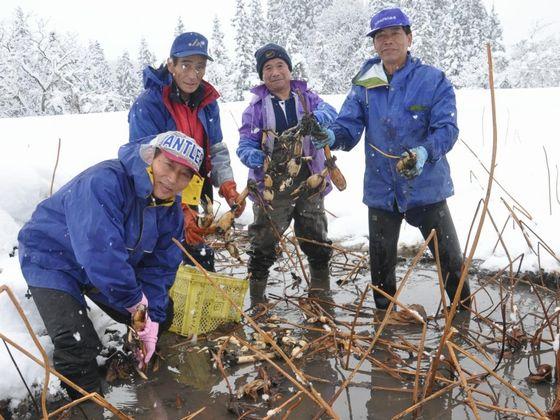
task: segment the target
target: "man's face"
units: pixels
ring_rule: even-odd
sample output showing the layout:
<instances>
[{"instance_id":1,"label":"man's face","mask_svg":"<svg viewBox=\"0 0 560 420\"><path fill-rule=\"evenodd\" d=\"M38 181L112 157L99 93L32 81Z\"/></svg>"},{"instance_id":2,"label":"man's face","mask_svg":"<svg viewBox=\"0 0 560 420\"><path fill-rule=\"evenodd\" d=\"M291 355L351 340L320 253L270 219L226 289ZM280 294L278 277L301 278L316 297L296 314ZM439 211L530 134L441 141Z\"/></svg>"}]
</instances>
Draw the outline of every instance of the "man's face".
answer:
<instances>
[{"instance_id":1,"label":"man's face","mask_svg":"<svg viewBox=\"0 0 560 420\"><path fill-rule=\"evenodd\" d=\"M175 64L172 59L168 59L168 65L169 71L173 74L173 78L181 91L184 93L189 94L194 93L198 88L202 80L206 70L207 58L201 55L193 55L191 56L178 58Z\"/></svg>"},{"instance_id":2,"label":"man's face","mask_svg":"<svg viewBox=\"0 0 560 420\"><path fill-rule=\"evenodd\" d=\"M412 34L406 34L402 26L396 26L394 27L389 27L378 31L373 38L374 48L386 66L402 66L406 62L407 52L412 42Z\"/></svg>"},{"instance_id":3,"label":"man's face","mask_svg":"<svg viewBox=\"0 0 560 420\"><path fill-rule=\"evenodd\" d=\"M263 69L263 80L266 86L272 94L289 92L290 88L291 72L286 62L278 57L265 62Z\"/></svg>"},{"instance_id":4,"label":"man's face","mask_svg":"<svg viewBox=\"0 0 560 420\"><path fill-rule=\"evenodd\" d=\"M153 179L153 196L162 200L168 200L173 198L185 189L191 180L193 173L190 169L166 157L163 153L159 153L154 159L152 163Z\"/></svg>"}]
</instances>

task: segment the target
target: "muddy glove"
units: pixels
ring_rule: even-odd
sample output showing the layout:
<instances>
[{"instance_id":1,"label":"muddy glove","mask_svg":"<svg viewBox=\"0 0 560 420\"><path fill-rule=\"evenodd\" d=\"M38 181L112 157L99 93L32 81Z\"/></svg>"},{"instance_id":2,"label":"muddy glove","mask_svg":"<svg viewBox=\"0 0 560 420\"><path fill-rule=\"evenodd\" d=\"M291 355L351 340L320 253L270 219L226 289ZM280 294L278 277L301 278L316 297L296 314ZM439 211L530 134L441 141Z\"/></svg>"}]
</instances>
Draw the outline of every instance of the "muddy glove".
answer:
<instances>
[{"instance_id":1,"label":"muddy glove","mask_svg":"<svg viewBox=\"0 0 560 420\"><path fill-rule=\"evenodd\" d=\"M152 321L147 313L145 315L145 321L142 329L137 331L138 337L143 344L143 351L138 351L135 355L138 362L138 367L143 370L153 355L154 354L158 336L159 324ZM128 312L130 312L133 318L133 327L138 328L135 324L134 318L138 310L142 309L147 312L148 302L146 297L143 293L140 302L130 307L126 308Z\"/></svg>"},{"instance_id":2,"label":"muddy glove","mask_svg":"<svg viewBox=\"0 0 560 420\"><path fill-rule=\"evenodd\" d=\"M236 185L235 181L231 180L227 180L220 186L219 191L220 196L224 197L229 205L232 209L236 218L240 216L243 212L246 204L245 200L242 200L239 204L237 201L239 194L236 189Z\"/></svg>"},{"instance_id":3,"label":"muddy glove","mask_svg":"<svg viewBox=\"0 0 560 420\"><path fill-rule=\"evenodd\" d=\"M144 355L140 354L137 355L137 359L139 363L139 368L143 369L147 366L149 361L155 352L156 344L158 339L159 323L152 321L148 314L145 327L142 331L137 332L138 336L144 345Z\"/></svg>"},{"instance_id":4,"label":"muddy glove","mask_svg":"<svg viewBox=\"0 0 560 420\"><path fill-rule=\"evenodd\" d=\"M417 147L413 148L409 151L405 152L401 155L404 158L400 160L413 159L412 163L415 165L404 165L403 169L400 171L402 175L409 179L411 179L422 174L423 168L428 156L427 150L422 146Z\"/></svg>"},{"instance_id":5,"label":"muddy glove","mask_svg":"<svg viewBox=\"0 0 560 420\"><path fill-rule=\"evenodd\" d=\"M262 167L264 163L265 156L266 156L264 152L258 149L254 149L246 152L245 162L246 166L252 169L256 169Z\"/></svg>"},{"instance_id":6,"label":"muddy glove","mask_svg":"<svg viewBox=\"0 0 560 420\"><path fill-rule=\"evenodd\" d=\"M322 128L318 134L314 137L312 137L312 142L316 149L319 150L323 149L326 146L332 147L335 142L335 136L334 132L330 129L326 128Z\"/></svg>"},{"instance_id":7,"label":"muddy glove","mask_svg":"<svg viewBox=\"0 0 560 420\"><path fill-rule=\"evenodd\" d=\"M148 301L145 295L142 292L142 296L140 301L136 304L130 307L126 308L127 311L132 314L133 316L140 305L148 306Z\"/></svg>"},{"instance_id":8,"label":"muddy glove","mask_svg":"<svg viewBox=\"0 0 560 420\"><path fill-rule=\"evenodd\" d=\"M198 216L196 211L192 209L189 205L182 204L184 219L184 230L185 242L188 244L195 245L203 243L204 241L203 235L205 234L205 229L199 226L198 225Z\"/></svg>"}]
</instances>

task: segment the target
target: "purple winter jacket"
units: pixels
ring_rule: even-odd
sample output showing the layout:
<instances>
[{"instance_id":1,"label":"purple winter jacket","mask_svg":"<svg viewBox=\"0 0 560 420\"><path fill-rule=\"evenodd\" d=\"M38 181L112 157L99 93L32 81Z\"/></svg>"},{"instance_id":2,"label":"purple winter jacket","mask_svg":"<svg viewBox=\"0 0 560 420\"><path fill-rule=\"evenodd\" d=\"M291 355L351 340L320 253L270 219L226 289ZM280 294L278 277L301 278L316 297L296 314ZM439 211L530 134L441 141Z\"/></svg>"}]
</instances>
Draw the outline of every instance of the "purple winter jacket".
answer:
<instances>
[{"instance_id":1,"label":"purple winter jacket","mask_svg":"<svg viewBox=\"0 0 560 420\"><path fill-rule=\"evenodd\" d=\"M262 166L256 167L251 167L247 158L252 150L262 150L261 142L263 134L263 129L276 131L274 112L272 104L272 95L266 86L262 84L251 89L253 96L248 107L244 111L242 117L242 124L239 130L240 138L237 150L237 154L240 159L249 169L249 178L257 181L258 188L262 191L263 187L264 171ZM291 80L291 89L295 97L298 122L303 117L304 111L298 95L294 92L301 91L307 103L307 109L313 113L320 125L325 126L334 121L337 116L337 112L332 106L325 102L315 93L308 89L305 81ZM308 135L303 141L303 156L311 156L312 160L307 163L311 174L320 173L325 167L325 155L323 150L317 150ZM274 137L268 133L265 143L265 148L273 151L274 143ZM325 196L332 188L330 181L321 196Z\"/></svg>"}]
</instances>

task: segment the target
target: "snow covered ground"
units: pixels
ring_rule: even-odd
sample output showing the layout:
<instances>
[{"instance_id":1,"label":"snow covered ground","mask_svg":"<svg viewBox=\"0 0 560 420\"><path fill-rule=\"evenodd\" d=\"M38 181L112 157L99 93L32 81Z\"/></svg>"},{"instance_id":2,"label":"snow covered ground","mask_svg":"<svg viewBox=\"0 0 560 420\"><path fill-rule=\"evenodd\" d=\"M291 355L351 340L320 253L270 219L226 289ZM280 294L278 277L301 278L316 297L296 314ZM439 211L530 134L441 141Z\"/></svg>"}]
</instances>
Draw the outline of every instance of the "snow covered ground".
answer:
<instances>
[{"instance_id":1,"label":"snow covered ground","mask_svg":"<svg viewBox=\"0 0 560 420\"><path fill-rule=\"evenodd\" d=\"M560 271L560 263L540 246L537 236L556 253L560 255L558 176L560 145L556 119L560 114L560 88L497 91L498 121L498 154L495 178L503 188L494 183L489 210L499 230L505 225L503 238L512 259L524 253L523 269L533 271L541 267L548 271ZM0 285L6 284L14 291L48 353L52 352L52 345L32 302L24 297L27 287L20 271L17 257L8 256L16 244L17 232L30 216L38 202L48 196L59 140L61 144L60 158L54 183L55 191L80 171L101 160L115 158L119 145L127 141L127 113L71 115L0 120L0 180L0 268ZM462 246L466 243L472 220L479 202L485 195L488 175L476 158L463 143L467 143L488 169L490 163L492 143L492 124L489 92L481 90L464 90L458 92L460 139L449 155L456 194L449 201ZM346 246L367 246L367 208L361 203L364 166L364 150L361 142L352 152L336 152L338 163L349 183L345 192L334 191L326 198L326 209L333 214L329 222L330 237ZM237 140L237 128L245 102L222 104L222 124L225 140L229 145L238 185L244 184L247 172L235 155ZM0 297L0 331L27 349L34 349L34 344L4 292ZM494 248L498 237L488 217L475 257L484 261L483 266L490 269L499 269L509 264L506 253L501 246ZM0 349L0 400L12 397L15 401L26 396L26 391L3 345ZM27 382L41 384L44 370L15 350L11 350ZM413 245L423 240L417 229L403 224L400 240L401 245ZM533 252L519 227L511 219L505 224L509 212L505 202L534 233L527 231L528 239L539 256ZM103 331L112 321L95 309L91 314L98 331ZM343 95L324 98L339 109L344 99ZM250 223L252 215L249 209L241 218L241 223ZM59 388L57 380L52 380L50 388L53 393ZM548 168L545 158L545 149L548 156Z\"/></svg>"}]
</instances>

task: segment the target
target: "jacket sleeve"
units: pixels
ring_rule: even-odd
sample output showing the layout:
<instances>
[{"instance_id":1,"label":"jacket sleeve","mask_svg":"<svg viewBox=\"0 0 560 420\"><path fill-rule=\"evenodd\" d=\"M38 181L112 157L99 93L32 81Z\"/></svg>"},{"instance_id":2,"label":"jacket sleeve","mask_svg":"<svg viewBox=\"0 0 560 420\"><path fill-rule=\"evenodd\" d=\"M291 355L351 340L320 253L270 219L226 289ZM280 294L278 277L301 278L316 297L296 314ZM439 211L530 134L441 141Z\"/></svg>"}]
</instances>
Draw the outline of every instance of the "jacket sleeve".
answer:
<instances>
[{"instance_id":1,"label":"jacket sleeve","mask_svg":"<svg viewBox=\"0 0 560 420\"><path fill-rule=\"evenodd\" d=\"M441 72L441 77L435 91L433 103L431 107L428 134L426 141L422 144L426 149L428 153L428 159L431 161L436 161L440 159L452 149L458 137L457 116L456 102L454 90L448 79Z\"/></svg>"},{"instance_id":2,"label":"jacket sleeve","mask_svg":"<svg viewBox=\"0 0 560 420\"><path fill-rule=\"evenodd\" d=\"M145 138L157 135L168 130L164 122L168 119L162 102L158 104L151 91L146 90L138 97L132 106L128 114L129 130L129 142L140 142Z\"/></svg>"},{"instance_id":3,"label":"jacket sleeve","mask_svg":"<svg viewBox=\"0 0 560 420\"><path fill-rule=\"evenodd\" d=\"M112 176L113 172L108 171L100 176L84 178L78 182L72 189L67 191L64 201L64 205L68 230L76 260L84 269L90 282L106 297L112 305L122 308L133 306L140 301L142 291L135 274L134 269L128 261L129 257L124 238L125 208L125 196L118 177Z\"/></svg>"},{"instance_id":4,"label":"jacket sleeve","mask_svg":"<svg viewBox=\"0 0 560 420\"><path fill-rule=\"evenodd\" d=\"M231 161L228 148L225 142L221 141L221 142L210 145L210 151L212 170L212 182L215 187L219 187L226 181L234 179L233 175L233 171L231 167Z\"/></svg>"},{"instance_id":5,"label":"jacket sleeve","mask_svg":"<svg viewBox=\"0 0 560 420\"><path fill-rule=\"evenodd\" d=\"M147 298L149 303L149 314L151 319L157 322L163 322L166 318L166 309L169 303L169 290L173 284L176 275L177 269L182 259L181 250L173 243L172 238L181 239L183 227L183 217L178 204L173 206L171 210L160 216L158 224L159 236L155 247L152 253L146 253L136 270L136 275Z\"/></svg>"},{"instance_id":6,"label":"jacket sleeve","mask_svg":"<svg viewBox=\"0 0 560 420\"><path fill-rule=\"evenodd\" d=\"M313 104L313 113L318 122L322 126L327 126L335 120L338 114L334 107L326 102L315 93L311 91L308 91L308 95L310 96L310 103Z\"/></svg>"},{"instance_id":7,"label":"jacket sleeve","mask_svg":"<svg viewBox=\"0 0 560 420\"><path fill-rule=\"evenodd\" d=\"M219 106L217 101L208 106L206 117L206 128L210 146L210 160L212 168L212 182L215 187L220 187L226 180L233 180L233 171L231 167L231 162L229 152L227 145L223 140L223 134L221 128L221 124Z\"/></svg>"},{"instance_id":8,"label":"jacket sleeve","mask_svg":"<svg viewBox=\"0 0 560 420\"><path fill-rule=\"evenodd\" d=\"M367 117L365 114L365 107L359 98L367 93L363 87L354 85L346 98L334 123L328 127L335 133L335 142L331 149L338 149L347 151L352 149L359 141L365 128Z\"/></svg>"},{"instance_id":9,"label":"jacket sleeve","mask_svg":"<svg viewBox=\"0 0 560 420\"><path fill-rule=\"evenodd\" d=\"M239 130L240 137L237 150L236 151L238 157L245 166L250 167L248 160L252 151L257 150L262 150L261 144L262 134L262 118L256 118L257 110L257 104L250 104L245 110L242 115L242 124Z\"/></svg>"}]
</instances>

